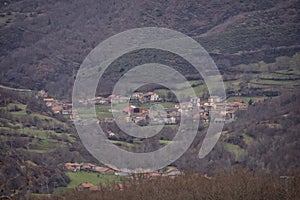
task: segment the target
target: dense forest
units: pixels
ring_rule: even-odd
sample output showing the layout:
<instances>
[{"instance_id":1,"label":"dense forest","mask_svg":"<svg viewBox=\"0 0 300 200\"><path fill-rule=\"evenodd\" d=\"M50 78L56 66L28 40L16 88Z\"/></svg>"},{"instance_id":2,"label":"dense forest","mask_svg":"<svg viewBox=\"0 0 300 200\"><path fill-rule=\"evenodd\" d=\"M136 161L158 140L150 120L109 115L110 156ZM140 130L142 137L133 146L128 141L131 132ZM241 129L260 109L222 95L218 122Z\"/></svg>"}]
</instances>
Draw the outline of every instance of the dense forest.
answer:
<instances>
[{"instance_id":1,"label":"dense forest","mask_svg":"<svg viewBox=\"0 0 300 200\"><path fill-rule=\"evenodd\" d=\"M1 47L0 52L0 83L13 86L38 90L47 89L54 97L70 97L75 76L83 60L91 50L104 40L115 34L132 28L147 27L162 27L177 30L192 37L200 43L211 55L220 69L227 75L229 67L234 67L240 64L256 63L262 61L269 63L274 62L278 56L292 56L295 52L299 52L299 1L267 0L243 1L227 0L223 2L218 0L210 1L196 1L192 0L187 3L175 0L167 1L126 1L119 0L111 2L94 0L58 1L54 0L46 1L36 1L24 0L22 1L5 1L0 3L0 43ZM116 62L111 66L112 70L104 81L109 86L112 80L116 80L120 74L121 69L131 64L132 57L128 56L121 62ZM180 68L184 68L188 75L194 75L184 62L177 62L175 56L168 56L167 59ZM142 58L157 62L156 54L150 52L145 54ZM100 93L108 93L107 88L103 87ZM141 57L138 53L135 57Z\"/></svg>"}]
</instances>

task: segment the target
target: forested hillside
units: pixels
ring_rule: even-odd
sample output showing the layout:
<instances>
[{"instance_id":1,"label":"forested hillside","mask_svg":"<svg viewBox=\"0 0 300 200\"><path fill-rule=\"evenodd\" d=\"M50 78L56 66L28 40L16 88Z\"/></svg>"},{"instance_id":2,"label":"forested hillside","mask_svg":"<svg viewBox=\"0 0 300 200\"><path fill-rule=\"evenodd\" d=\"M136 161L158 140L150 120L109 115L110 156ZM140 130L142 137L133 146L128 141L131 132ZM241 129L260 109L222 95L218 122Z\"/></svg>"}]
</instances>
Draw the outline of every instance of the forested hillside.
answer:
<instances>
[{"instance_id":1,"label":"forested hillside","mask_svg":"<svg viewBox=\"0 0 300 200\"><path fill-rule=\"evenodd\" d=\"M45 105L41 100L36 98L33 92L17 92L0 89L0 192L1 196L10 196L14 198L24 197L28 193L52 193L55 187L66 186L69 181L63 170L63 162L76 160L78 161L93 160L78 140L78 137L72 125L67 120L60 116L55 115Z\"/></svg>"},{"instance_id":2,"label":"forested hillside","mask_svg":"<svg viewBox=\"0 0 300 200\"><path fill-rule=\"evenodd\" d=\"M219 67L226 75L228 67L233 67L240 64L245 64L263 61L267 62L274 62L277 56L292 56L299 51L299 1L290 0L286 1L279 0L273 1L236 1L232 0L222 1L217 0L211 1L193 1L183 2L174 0L170 1L98 1L92 0L84 1L80 0L72 1L25 1L7 1L1 2L0 13L0 51L1 83L31 89L45 89L51 92L56 97L70 97L73 82L77 71L84 58L98 43L115 34L133 28L154 26L175 29L195 38L210 52ZM132 62L128 58L125 62L117 62L111 67L113 74L103 81L109 85L112 79L117 79L121 68ZM141 57L155 57L153 52ZM108 93L107 88L102 88L102 93ZM179 63L179 68L184 67L185 63ZM174 56L169 56L168 60L173 60Z\"/></svg>"},{"instance_id":3,"label":"forested hillside","mask_svg":"<svg viewBox=\"0 0 300 200\"><path fill-rule=\"evenodd\" d=\"M296 0L186 0L43 0L0 0L0 199L141 199L249 199L300 199L299 183L300 155L300 17L300 1ZM96 97L72 102L71 97L74 82L81 64L88 54L100 43L111 36L130 29L145 27L159 27L172 29L190 36L206 49L215 62L222 77L227 98L214 96L208 92L207 85L194 67L180 56L170 52L154 49L143 49L130 52L115 59L99 80ZM82 125L89 124L90 114L71 108L78 103L88 110L95 107L96 113L92 123L97 122L110 142L124 150L139 153L151 152L172 143L184 114L197 107L193 116L200 119L197 135L188 150L177 160L164 168L144 173L132 173L95 159L84 147L74 125L74 121ZM166 87L156 84L147 84L134 91L131 98L111 95L116 82L127 72L137 66L147 63L159 63L172 67L185 77L197 96L193 98L186 94L187 86L180 91L185 102L179 105L175 94ZM140 126L164 125L161 131L153 137L140 138L124 132L113 116L113 112L119 112L127 123L133 122ZM214 123L225 122L219 141L205 158L199 159L199 151L210 122ZM226 110L219 119L213 117L214 107ZM121 107L116 110L110 106L118 101ZM125 108L124 99L130 103ZM156 114L151 118L150 111Z\"/></svg>"}]
</instances>

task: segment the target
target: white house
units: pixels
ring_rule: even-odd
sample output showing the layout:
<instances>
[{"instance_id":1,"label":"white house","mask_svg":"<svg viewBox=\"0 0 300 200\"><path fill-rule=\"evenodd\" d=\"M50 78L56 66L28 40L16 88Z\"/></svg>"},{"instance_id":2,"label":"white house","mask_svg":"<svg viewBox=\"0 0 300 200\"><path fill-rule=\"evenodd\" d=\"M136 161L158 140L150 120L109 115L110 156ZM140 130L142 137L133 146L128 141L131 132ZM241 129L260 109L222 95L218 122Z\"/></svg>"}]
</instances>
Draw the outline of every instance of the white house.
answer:
<instances>
[{"instance_id":1,"label":"white house","mask_svg":"<svg viewBox=\"0 0 300 200\"><path fill-rule=\"evenodd\" d=\"M217 96L211 96L208 98L208 102L213 103L218 103L222 101L221 97Z\"/></svg>"},{"instance_id":2,"label":"white house","mask_svg":"<svg viewBox=\"0 0 300 200\"><path fill-rule=\"evenodd\" d=\"M152 95L151 93L150 100L151 101L158 101L159 99L159 95L155 93L153 93Z\"/></svg>"}]
</instances>

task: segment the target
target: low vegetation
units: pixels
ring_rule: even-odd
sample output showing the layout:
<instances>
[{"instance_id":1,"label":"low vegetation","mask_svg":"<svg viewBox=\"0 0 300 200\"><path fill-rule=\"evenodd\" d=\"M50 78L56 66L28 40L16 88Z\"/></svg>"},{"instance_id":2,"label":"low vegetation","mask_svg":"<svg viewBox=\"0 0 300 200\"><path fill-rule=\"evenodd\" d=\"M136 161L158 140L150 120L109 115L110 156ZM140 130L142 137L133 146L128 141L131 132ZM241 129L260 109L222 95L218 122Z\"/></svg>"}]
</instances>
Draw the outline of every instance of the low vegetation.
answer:
<instances>
[{"instance_id":1,"label":"low vegetation","mask_svg":"<svg viewBox=\"0 0 300 200\"><path fill-rule=\"evenodd\" d=\"M111 183L117 182L119 181L119 177L115 175L103 175L95 173L85 172L67 172L66 174L70 179L71 180L67 187L70 188L74 188L78 186L80 184L85 182L89 182L95 185L108 185Z\"/></svg>"},{"instance_id":2,"label":"low vegetation","mask_svg":"<svg viewBox=\"0 0 300 200\"><path fill-rule=\"evenodd\" d=\"M241 199L245 200L262 199L274 200L281 199L288 199L295 200L299 198L300 192L299 187L300 179L299 172L291 170L288 172L289 176L283 177L281 178L268 173L267 172L255 173L249 170L239 168L235 168L230 171L216 172L211 178L194 172L186 172L185 175L179 176L173 179L171 178L162 178L134 180L127 183L123 191L111 187L105 188L101 191L80 191L76 190L70 191L61 196L56 196L40 198L33 198L37 200L51 199L80 200L84 199L95 200L113 200L117 199L144 200L175 200L214 199L226 199L237 200Z\"/></svg>"}]
</instances>

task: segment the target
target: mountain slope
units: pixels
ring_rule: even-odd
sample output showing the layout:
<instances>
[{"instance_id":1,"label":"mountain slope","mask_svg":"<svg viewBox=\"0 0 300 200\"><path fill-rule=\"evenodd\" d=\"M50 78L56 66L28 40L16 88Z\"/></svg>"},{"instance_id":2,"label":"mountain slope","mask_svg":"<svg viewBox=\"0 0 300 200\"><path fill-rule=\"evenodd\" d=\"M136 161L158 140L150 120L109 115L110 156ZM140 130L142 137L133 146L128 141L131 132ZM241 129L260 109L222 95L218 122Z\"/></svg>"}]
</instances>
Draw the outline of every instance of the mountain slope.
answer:
<instances>
[{"instance_id":1,"label":"mountain slope","mask_svg":"<svg viewBox=\"0 0 300 200\"><path fill-rule=\"evenodd\" d=\"M84 58L98 43L115 34L131 28L153 26L164 27L174 29L196 38L209 52L221 54L228 54L264 49L270 50L265 54L274 59L279 55L293 55L299 48L291 48L287 51L276 49L281 46L292 46L299 45L299 1L235 1L231 0L223 1L216 0L212 1L197 1L191 0L187 2L175 1L100 1L92 0L84 1L80 0L72 1L34 1L25 0L23 1L9 1L6 5L2 5L0 9L1 16L0 35L0 65L1 71L0 76L1 83L9 85L34 89L47 89L55 96L69 96L76 72ZM217 64L223 65L224 57L212 54L216 60ZM224 56L233 65L237 59L229 56ZM261 60L256 54L251 54L252 62ZM239 63L249 63L249 59L244 61L244 57L239 57Z\"/></svg>"},{"instance_id":2,"label":"mountain slope","mask_svg":"<svg viewBox=\"0 0 300 200\"><path fill-rule=\"evenodd\" d=\"M7 195L14 199L21 197L28 193L52 193L55 187L66 186L70 179L64 174L63 167L63 163L67 161L79 160L84 161L87 159L94 161L87 152L80 142L71 124L62 118L54 115L48 109L42 101L37 100L31 91L13 91L0 88L0 194L1 198Z\"/></svg>"}]
</instances>

